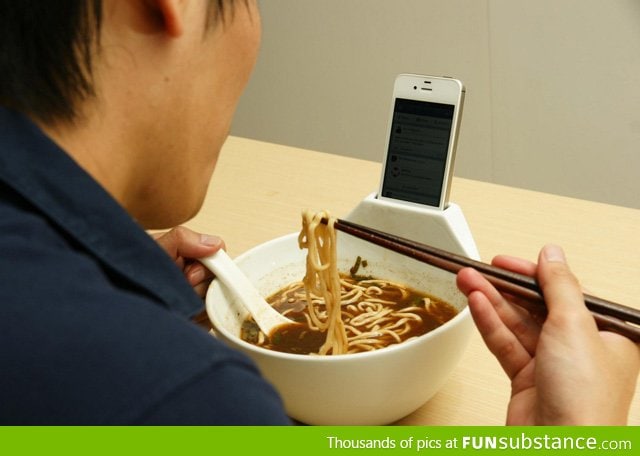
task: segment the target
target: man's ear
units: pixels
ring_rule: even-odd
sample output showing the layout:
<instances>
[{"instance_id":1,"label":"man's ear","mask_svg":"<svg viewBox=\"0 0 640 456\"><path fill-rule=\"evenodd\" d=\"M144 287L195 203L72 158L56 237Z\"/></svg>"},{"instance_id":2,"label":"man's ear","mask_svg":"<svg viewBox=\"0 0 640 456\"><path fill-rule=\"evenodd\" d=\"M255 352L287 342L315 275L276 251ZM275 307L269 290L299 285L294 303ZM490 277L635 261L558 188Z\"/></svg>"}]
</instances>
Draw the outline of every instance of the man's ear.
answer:
<instances>
[{"instance_id":1,"label":"man's ear","mask_svg":"<svg viewBox=\"0 0 640 456\"><path fill-rule=\"evenodd\" d=\"M145 2L148 10L156 22L155 25L158 28L162 28L170 37L177 37L181 36L184 30L184 1L180 0L146 0Z\"/></svg>"}]
</instances>

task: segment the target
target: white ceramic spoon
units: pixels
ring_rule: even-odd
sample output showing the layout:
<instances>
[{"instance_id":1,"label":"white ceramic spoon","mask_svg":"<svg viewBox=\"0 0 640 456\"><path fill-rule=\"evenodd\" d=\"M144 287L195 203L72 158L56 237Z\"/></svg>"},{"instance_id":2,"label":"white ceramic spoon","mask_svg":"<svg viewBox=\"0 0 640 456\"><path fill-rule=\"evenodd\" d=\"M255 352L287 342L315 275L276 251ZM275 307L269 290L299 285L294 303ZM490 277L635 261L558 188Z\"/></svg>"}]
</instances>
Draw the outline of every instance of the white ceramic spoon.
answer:
<instances>
[{"instance_id":1,"label":"white ceramic spoon","mask_svg":"<svg viewBox=\"0 0 640 456\"><path fill-rule=\"evenodd\" d=\"M203 265L213 272L218 280L235 295L252 316L261 330L268 336L277 327L283 325L295 324L297 323L283 316L279 313L261 296L247 277L227 254L224 250L220 250L211 256L198 259Z\"/></svg>"}]
</instances>

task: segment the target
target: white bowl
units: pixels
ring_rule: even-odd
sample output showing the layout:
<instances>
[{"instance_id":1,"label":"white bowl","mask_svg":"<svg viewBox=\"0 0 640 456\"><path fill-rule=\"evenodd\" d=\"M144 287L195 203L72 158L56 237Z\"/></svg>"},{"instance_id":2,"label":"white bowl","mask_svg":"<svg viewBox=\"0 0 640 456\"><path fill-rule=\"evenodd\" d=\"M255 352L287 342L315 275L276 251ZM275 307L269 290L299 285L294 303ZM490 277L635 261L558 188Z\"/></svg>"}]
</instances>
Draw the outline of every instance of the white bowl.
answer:
<instances>
[{"instance_id":1,"label":"white bowl","mask_svg":"<svg viewBox=\"0 0 640 456\"><path fill-rule=\"evenodd\" d=\"M217 335L229 345L247 354L256 362L264 376L272 383L282 396L287 413L293 418L307 424L322 425L378 425L390 423L411 413L431 398L443 384L462 356L473 327L466 299L457 289L453 275L339 232L338 244L339 270L348 271L358 255L369 262L365 274L399 282L441 298L459 309L459 313L450 321L430 332L413 340L371 352L334 356L315 356L290 354L267 350L245 342L239 338L241 324L248 312L216 280L211 284L206 297L207 312ZM250 250L234 260L265 297L275 292L286 285L301 279L304 274L306 252L297 247L297 232L269 241Z\"/></svg>"}]
</instances>

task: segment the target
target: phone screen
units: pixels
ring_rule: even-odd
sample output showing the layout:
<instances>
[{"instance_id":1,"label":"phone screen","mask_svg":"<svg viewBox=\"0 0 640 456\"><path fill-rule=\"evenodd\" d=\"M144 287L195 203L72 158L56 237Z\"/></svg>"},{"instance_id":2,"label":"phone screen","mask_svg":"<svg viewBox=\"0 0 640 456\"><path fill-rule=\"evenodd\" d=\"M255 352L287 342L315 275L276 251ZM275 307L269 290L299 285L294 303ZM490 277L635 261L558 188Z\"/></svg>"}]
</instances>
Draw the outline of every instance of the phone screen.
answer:
<instances>
[{"instance_id":1,"label":"phone screen","mask_svg":"<svg viewBox=\"0 0 640 456\"><path fill-rule=\"evenodd\" d=\"M381 196L438 207L442 196L448 150L454 112L454 105L396 98L395 103L382 188Z\"/></svg>"}]
</instances>

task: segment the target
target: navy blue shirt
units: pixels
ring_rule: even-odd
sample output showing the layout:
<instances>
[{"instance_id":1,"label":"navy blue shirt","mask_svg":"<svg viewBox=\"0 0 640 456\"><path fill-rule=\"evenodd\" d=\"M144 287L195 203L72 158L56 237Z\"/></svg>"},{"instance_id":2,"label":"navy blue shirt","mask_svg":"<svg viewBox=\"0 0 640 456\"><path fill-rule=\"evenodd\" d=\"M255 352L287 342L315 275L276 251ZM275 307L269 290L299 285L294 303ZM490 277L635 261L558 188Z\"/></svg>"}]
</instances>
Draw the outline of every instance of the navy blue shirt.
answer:
<instances>
[{"instance_id":1,"label":"navy blue shirt","mask_svg":"<svg viewBox=\"0 0 640 456\"><path fill-rule=\"evenodd\" d=\"M0 107L0 424L289 424L278 395L262 377L249 359L230 349L189 320L203 308L202 300L196 295L171 259L103 188L25 117Z\"/></svg>"}]
</instances>

